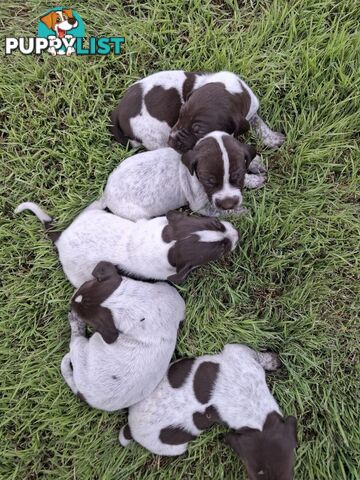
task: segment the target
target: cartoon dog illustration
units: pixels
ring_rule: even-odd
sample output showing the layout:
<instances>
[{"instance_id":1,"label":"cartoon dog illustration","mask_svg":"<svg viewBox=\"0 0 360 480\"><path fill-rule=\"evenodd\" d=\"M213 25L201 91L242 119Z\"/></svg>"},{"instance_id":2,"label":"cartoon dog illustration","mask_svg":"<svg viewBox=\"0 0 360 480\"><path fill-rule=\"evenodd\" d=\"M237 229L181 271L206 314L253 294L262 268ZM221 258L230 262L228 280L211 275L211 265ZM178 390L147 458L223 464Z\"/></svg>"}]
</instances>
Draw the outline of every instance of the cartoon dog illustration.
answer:
<instances>
[{"instance_id":1,"label":"cartoon dog illustration","mask_svg":"<svg viewBox=\"0 0 360 480\"><path fill-rule=\"evenodd\" d=\"M49 29L53 30L57 34L54 36L52 35L48 37L50 41L57 38L64 39L62 38L70 39L74 37L66 32L77 27L78 26L78 22L74 16L71 9L63 9L49 12L48 14L44 16L40 19ZM65 50L58 50L54 47L50 47L48 51L53 55L60 54L60 55L65 54ZM76 50L69 46L66 50L66 55L69 56Z\"/></svg>"}]
</instances>

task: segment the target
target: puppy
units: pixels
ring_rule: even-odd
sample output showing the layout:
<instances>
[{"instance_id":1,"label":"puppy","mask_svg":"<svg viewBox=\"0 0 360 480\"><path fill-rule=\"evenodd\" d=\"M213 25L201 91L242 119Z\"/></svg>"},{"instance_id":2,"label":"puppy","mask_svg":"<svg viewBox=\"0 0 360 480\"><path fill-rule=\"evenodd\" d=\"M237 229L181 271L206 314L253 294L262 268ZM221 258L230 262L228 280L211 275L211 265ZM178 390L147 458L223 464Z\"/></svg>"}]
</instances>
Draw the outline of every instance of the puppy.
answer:
<instances>
[{"instance_id":1,"label":"puppy","mask_svg":"<svg viewBox=\"0 0 360 480\"><path fill-rule=\"evenodd\" d=\"M261 187L265 181L264 175L247 174L247 170L256 169L261 165L253 147L242 144L232 136L223 132L212 132L199 140L194 148L182 155L170 148L165 148L138 154L123 161L109 177L102 199L103 206L119 216L133 220L158 216L188 204L193 211L205 215L216 216L226 213L242 213L243 187L256 188Z\"/></svg>"},{"instance_id":2,"label":"puppy","mask_svg":"<svg viewBox=\"0 0 360 480\"><path fill-rule=\"evenodd\" d=\"M221 221L215 218L189 216L173 211L162 217L134 222L119 217L98 208L98 201L86 208L62 233L51 234L58 252L60 261L67 278L77 288L90 279L95 266L101 261L107 261L138 278L144 279L167 280L176 283L182 283L192 269L217 259L234 249L238 240L238 232L229 222ZM16 208L15 214L27 209L32 211L48 228L52 219L35 204L31 202L24 202Z\"/></svg>"},{"instance_id":3,"label":"puppy","mask_svg":"<svg viewBox=\"0 0 360 480\"><path fill-rule=\"evenodd\" d=\"M142 400L152 393L165 374L175 348L177 331L180 322L184 319L185 303L174 287L162 282L150 284L121 277L113 265L107 262L100 262L92 273L94 279L83 284L73 297L69 317L71 329L70 351L62 360L61 369L64 379L74 393L78 395L92 407L108 411L112 411L128 407ZM95 333L88 339L85 335L85 323L95 328Z\"/></svg>"},{"instance_id":4,"label":"puppy","mask_svg":"<svg viewBox=\"0 0 360 480\"><path fill-rule=\"evenodd\" d=\"M149 76L136 82L128 89L111 117L111 131L118 142L126 146L128 142L134 147L142 144L146 149L151 150L169 146L182 153L192 149L198 140L213 131L223 131L236 136L245 132L252 126L265 145L273 147L281 146L285 138L281 133L273 132L258 115L259 101L247 84L234 73L224 71L216 73L192 73L181 71L163 71Z\"/></svg>"},{"instance_id":5,"label":"puppy","mask_svg":"<svg viewBox=\"0 0 360 480\"><path fill-rule=\"evenodd\" d=\"M266 384L264 369L271 370L278 368L280 364L276 355L272 353L259 353L243 345L228 344L219 355L207 355L193 359L183 359L171 364L166 376L152 394L144 400L129 409L128 424L120 430L119 442L125 447L133 439L151 452L161 455L181 455L187 450L188 443L214 424L223 424L235 431L226 435L225 440L235 451L243 461L247 469L250 479L264 478L274 480L289 480L293 478L294 451L296 444L296 421L294 417L283 417L277 404Z\"/></svg>"}]
</instances>

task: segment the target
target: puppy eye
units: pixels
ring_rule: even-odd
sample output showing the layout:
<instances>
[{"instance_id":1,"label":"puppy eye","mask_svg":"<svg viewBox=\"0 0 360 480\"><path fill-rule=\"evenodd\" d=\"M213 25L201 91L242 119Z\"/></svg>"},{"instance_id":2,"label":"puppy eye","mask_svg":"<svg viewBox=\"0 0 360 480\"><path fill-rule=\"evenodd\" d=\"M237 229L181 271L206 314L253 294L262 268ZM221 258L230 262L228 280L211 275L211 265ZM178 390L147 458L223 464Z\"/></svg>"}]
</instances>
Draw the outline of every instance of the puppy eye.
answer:
<instances>
[{"instance_id":1,"label":"puppy eye","mask_svg":"<svg viewBox=\"0 0 360 480\"><path fill-rule=\"evenodd\" d=\"M206 179L205 182L207 185L211 187L215 187L217 184L217 180L214 178L208 178L210 179Z\"/></svg>"},{"instance_id":2,"label":"puppy eye","mask_svg":"<svg viewBox=\"0 0 360 480\"><path fill-rule=\"evenodd\" d=\"M57 17L56 22L59 23L61 22L61 18L59 17Z\"/></svg>"},{"instance_id":3,"label":"puppy eye","mask_svg":"<svg viewBox=\"0 0 360 480\"><path fill-rule=\"evenodd\" d=\"M231 175L230 182L233 183L237 184L238 183L242 180L243 176L241 172L236 172Z\"/></svg>"}]
</instances>

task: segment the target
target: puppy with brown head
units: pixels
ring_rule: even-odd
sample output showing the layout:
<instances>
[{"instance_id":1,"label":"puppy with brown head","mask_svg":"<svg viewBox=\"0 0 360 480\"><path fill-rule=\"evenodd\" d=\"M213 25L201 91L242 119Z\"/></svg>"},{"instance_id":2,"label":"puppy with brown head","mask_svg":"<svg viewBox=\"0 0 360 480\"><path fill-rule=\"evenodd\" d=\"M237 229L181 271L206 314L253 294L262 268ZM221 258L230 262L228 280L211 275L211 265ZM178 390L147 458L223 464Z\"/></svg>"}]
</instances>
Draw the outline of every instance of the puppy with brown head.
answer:
<instances>
[{"instance_id":1,"label":"puppy with brown head","mask_svg":"<svg viewBox=\"0 0 360 480\"><path fill-rule=\"evenodd\" d=\"M194 148L182 155L170 148L165 148L154 151L139 153L124 160L110 175L101 200L102 206L119 216L133 220L144 218L152 218L188 204L191 210L206 215L219 216L227 214L242 214L245 210L242 205L244 188L260 188L265 182L264 169L254 147L242 144L232 136L224 132L212 132L197 142Z\"/></svg>"},{"instance_id":2,"label":"puppy with brown head","mask_svg":"<svg viewBox=\"0 0 360 480\"><path fill-rule=\"evenodd\" d=\"M199 139L212 131L219 130L236 135L242 134L252 126L266 145L274 147L281 145L285 137L281 133L273 132L258 115L259 101L248 85L236 74L225 71L214 73L206 73L175 71L166 71L156 73L138 81L129 88L111 116L111 130L116 140L124 145L129 142L134 147L142 144L147 150L155 150L169 145L182 154L192 148Z\"/></svg>"},{"instance_id":3,"label":"puppy with brown head","mask_svg":"<svg viewBox=\"0 0 360 480\"><path fill-rule=\"evenodd\" d=\"M250 124L246 118L249 112L251 101L250 93L245 89L239 90L239 92L231 93L227 90L224 84L219 82L213 82L205 85L194 91L187 99L187 100L180 110L178 120L170 132L169 141L170 146L181 153L184 153L193 148L197 141L213 131L222 131L237 136L244 133L249 130Z\"/></svg>"},{"instance_id":4,"label":"puppy with brown head","mask_svg":"<svg viewBox=\"0 0 360 480\"><path fill-rule=\"evenodd\" d=\"M243 462L247 470L250 480L292 480L295 460L295 450L297 446L297 434L296 421L295 417L290 416L285 418L275 411L268 414L262 430L245 427L236 432L225 435L225 441L235 452Z\"/></svg>"},{"instance_id":5,"label":"puppy with brown head","mask_svg":"<svg viewBox=\"0 0 360 480\"><path fill-rule=\"evenodd\" d=\"M54 240L65 275L75 287L79 288L85 282L92 279L92 273L98 262L105 261L110 262L122 270L140 279L167 280L178 283L183 282L191 270L213 260L217 260L225 253L234 249L238 241L238 231L228 222L215 220L211 217L195 217L176 212L170 212L165 216L134 222L104 211L97 201L86 209L62 232L58 232ZM29 208L47 226L53 220L35 204L31 202L25 202L15 209L17 213Z\"/></svg>"},{"instance_id":6,"label":"puppy with brown head","mask_svg":"<svg viewBox=\"0 0 360 480\"><path fill-rule=\"evenodd\" d=\"M94 278L81 286L74 295L71 302L71 312L69 316L71 330L70 351L63 359L61 369L64 379L74 393L78 395L92 407L108 411L112 411L127 407L143 399L153 391L165 373L174 350L179 323L184 319L185 305L177 290L166 283L160 282L151 283L136 281L120 275L114 265L107 262L100 262L92 273ZM88 339L85 334L85 325L89 325L94 332Z\"/></svg>"},{"instance_id":7,"label":"puppy with brown head","mask_svg":"<svg viewBox=\"0 0 360 480\"><path fill-rule=\"evenodd\" d=\"M293 479L294 452L297 445L295 417L283 417L276 401L267 387L264 370L275 370L281 365L278 358L273 352L257 352L243 345L227 344L220 354L178 360L171 365L166 376L152 394L146 399L129 409L128 425L120 430L119 442L126 447L132 439L155 454L164 455L182 455L187 449L188 443L214 424L222 424L235 431L226 435L225 442L234 449L246 466L250 479L289 480Z\"/></svg>"},{"instance_id":8,"label":"puppy with brown head","mask_svg":"<svg viewBox=\"0 0 360 480\"><path fill-rule=\"evenodd\" d=\"M216 131L207 135L196 143L195 147L182 155L182 162L188 169L190 174L196 177L202 186L212 208L219 211L227 211L236 212L242 206L243 198L243 190L245 186L252 188L258 188L264 185L266 179L262 174L254 175L247 173L253 161L258 162L259 158L256 154L256 150L253 146L242 144L232 136L222 131Z\"/></svg>"}]
</instances>

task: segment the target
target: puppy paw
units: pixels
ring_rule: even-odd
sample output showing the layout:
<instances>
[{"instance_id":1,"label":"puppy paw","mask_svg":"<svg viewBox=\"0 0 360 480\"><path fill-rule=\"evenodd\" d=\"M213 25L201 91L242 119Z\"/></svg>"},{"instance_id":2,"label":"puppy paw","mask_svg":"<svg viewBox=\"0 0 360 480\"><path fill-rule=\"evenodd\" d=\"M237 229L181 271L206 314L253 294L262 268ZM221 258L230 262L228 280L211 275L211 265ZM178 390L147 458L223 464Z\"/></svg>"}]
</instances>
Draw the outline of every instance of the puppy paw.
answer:
<instances>
[{"instance_id":1,"label":"puppy paw","mask_svg":"<svg viewBox=\"0 0 360 480\"><path fill-rule=\"evenodd\" d=\"M224 214L225 216L230 215L234 215L241 216L245 215L249 213L249 210L245 207L241 206L235 209L224 211Z\"/></svg>"},{"instance_id":2,"label":"puppy paw","mask_svg":"<svg viewBox=\"0 0 360 480\"><path fill-rule=\"evenodd\" d=\"M268 135L264 138L263 143L267 146L272 148L276 148L281 146L285 141L286 138L285 135L279 132L270 132L272 133Z\"/></svg>"},{"instance_id":3,"label":"puppy paw","mask_svg":"<svg viewBox=\"0 0 360 480\"><path fill-rule=\"evenodd\" d=\"M127 424L121 428L119 434L119 443L124 447L126 447L131 443L132 439L130 428L128 424Z\"/></svg>"},{"instance_id":4,"label":"puppy paw","mask_svg":"<svg viewBox=\"0 0 360 480\"><path fill-rule=\"evenodd\" d=\"M258 355L258 360L261 365L265 370L270 371L274 371L281 367L281 362L277 354L273 352L259 352Z\"/></svg>"},{"instance_id":5,"label":"puppy paw","mask_svg":"<svg viewBox=\"0 0 360 480\"><path fill-rule=\"evenodd\" d=\"M245 180L244 184L246 188L252 189L256 189L261 188L265 185L266 181L266 176L263 174L245 174Z\"/></svg>"},{"instance_id":6,"label":"puppy paw","mask_svg":"<svg viewBox=\"0 0 360 480\"><path fill-rule=\"evenodd\" d=\"M267 170L264 164L260 155L256 155L249 165L248 170L251 174L257 174L266 173Z\"/></svg>"},{"instance_id":7,"label":"puppy paw","mask_svg":"<svg viewBox=\"0 0 360 480\"><path fill-rule=\"evenodd\" d=\"M85 334L85 324L81 318L77 316L75 312L72 309L68 314L68 319L72 333L72 334L84 336Z\"/></svg>"}]
</instances>

